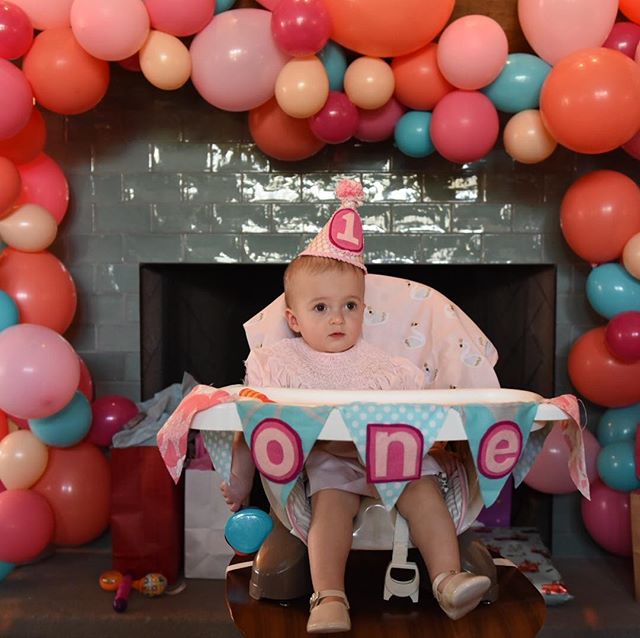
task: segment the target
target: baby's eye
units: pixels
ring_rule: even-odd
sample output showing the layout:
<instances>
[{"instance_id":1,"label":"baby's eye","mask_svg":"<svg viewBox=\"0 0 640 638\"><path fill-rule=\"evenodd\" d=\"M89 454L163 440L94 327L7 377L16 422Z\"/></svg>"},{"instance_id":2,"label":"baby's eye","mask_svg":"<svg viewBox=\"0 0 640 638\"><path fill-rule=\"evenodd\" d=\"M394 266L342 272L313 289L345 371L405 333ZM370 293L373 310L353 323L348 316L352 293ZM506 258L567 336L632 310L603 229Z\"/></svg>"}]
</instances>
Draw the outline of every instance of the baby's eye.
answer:
<instances>
[{"instance_id":1,"label":"baby's eye","mask_svg":"<svg viewBox=\"0 0 640 638\"><path fill-rule=\"evenodd\" d=\"M318 312L324 312L326 309L326 304L322 303L319 303L314 306L314 310Z\"/></svg>"},{"instance_id":2,"label":"baby's eye","mask_svg":"<svg viewBox=\"0 0 640 638\"><path fill-rule=\"evenodd\" d=\"M357 302L353 301L349 302L347 302L346 306L347 310L352 311L356 310L358 307L358 306Z\"/></svg>"}]
</instances>

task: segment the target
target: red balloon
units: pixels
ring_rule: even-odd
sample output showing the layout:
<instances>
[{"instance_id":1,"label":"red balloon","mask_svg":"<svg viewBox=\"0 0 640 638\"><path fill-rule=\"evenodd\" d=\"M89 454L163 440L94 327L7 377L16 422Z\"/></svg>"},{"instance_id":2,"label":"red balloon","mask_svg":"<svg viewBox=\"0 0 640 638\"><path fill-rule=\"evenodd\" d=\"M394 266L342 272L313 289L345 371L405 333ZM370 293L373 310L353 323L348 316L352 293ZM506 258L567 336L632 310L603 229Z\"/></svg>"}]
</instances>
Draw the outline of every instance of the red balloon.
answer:
<instances>
[{"instance_id":1,"label":"red balloon","mask_svg":"<svg viewBox=\"0 0 640 638\"><path fill-rule=\"evenodd\" d=\"M110 466L103 453L96 446L84 441L70 448L49 447L49 461L44 473L32 490L46 498L55 516L55 530L53 540L57 545L74 546L90 542L102 534L109 524L111 487L110 482Z\"/></svg>"},{"instance_id":2,"label":"red balloon","mask_svg":"<svg viewBox=\"0 0 640 638\"><path fill-rule=\"evenodd\" d=\"M568 362L568 371L570 379L576 390L590 401L596 404L608 407L621 407L640 402L640 362L628 363L621 361L612 355L606 345L605 332L605 327L603 326L591 330L581 336L573 345L569 353Z\"/></svg>"},{"instance_id":3,"label":"red balloon","mask_svg":"<svg viewBox=\"0 0 640 638\"><path fill-rule=\"evenodd\" d=\"M619 51L632 59L634 59L636 49L640 40L640 26L631 22L623 22L615 23L609 35L603 45L603 47Z\"/></svg>"},{"instance_id":4,"label":"red balloon","mask_svg":"<svg viewBox=\"0 0 640 638\"><path fill-rule=\"evenodd\" d=\"M13 210L13 206L17 199L21 191L21 179L20 174L13 162L6 158L0 156L0 219L9 214Z\"/></svg>"},{"instance_id":5,"label":"red balloon","mask_svg":"<svg viewBox=\"0 0 640 638\"><path fill-rule=\"evenodd\" d=\"M631 556L632 550L630 510L630 493L621 492L611 489L599 480L595 480L590 487L591 500L581 498L581 510L583 521L587 530L595 542L607 551L620 556Z\"/></svg>"},{"instance_id":6,"label":"red balloon","mask_svg":"<svg viewBox=\"0 0 640 638\"><path fill-rule=\"evenodd\" d=\"M575 253L590 263L602 263L618 259L622 254L625 245L631 237L640 231L640 189L634 181L620 172L609 170L597 170L586 174L576 180L569 188L562 199L560 215L560 225L564 238Z\"/></svg>"},{"instance_id":7,"label":"red balloon","mask_svg":"<svg viewBox=\"0 0 640 638\"><path fill-rule=\"evenodd\" d=\"M30 118L25 127L13 136L4 140L0 140L0 155L10 160L16 164L23 164L29 162L37 157L41 153L46 141L46 128L43 116L37 108L33 108L31 112Z\"/></svg>"},{"instance_id":8,"label":"red balloon","mask_svg":"<svg viewBox=\"0 0 640 638\"><path fill-rule=\"evenodd\" d=\"M11 60L22 57L29 49L33 40L33 28L29 18L22 8L11 2L0 1L0 58Z\"/></svg>"},{"instance_id":9,"label":"red balloon","mask_svg":"<svg viewBox=\"0 0 640 638\"><path fill-rule=\"evenodd\" d=\"M78 390L83 393L90 403L94 401L94 386L91 374L84 360L80 356L80 378Z\"/></svg>"},{"instance_id":10,"label":"red balloon","mask_svg":"<svg viewBox=\"0 0 640 638\"><path fill-rule=\"evenodd\" d=\"M323 0L280 0L273 11L271 22L271 32L276 43L282 51L293 56L303 56L315 54L323 48L328 41L331 30L331 21Z\"/></svg>"},{"instance_id":11,"label":"red balloon","mask_svg":"<svg viewBox=\"0 0 640 638\"><path fill-rule=\"evenodd\" d=\"M8 434L8 418L5 412L0 410L0 441Z\"/></svg>"},{"instance_id":12,"label":"red balloon","mask_svg":"<svg viewBox=\"0 0 640 638\"><path fill-rule=\"evenodd\" d=\"M605 336L607 345L611 353L617 358L627 362L634 362L640 360L640 312L636 311L629 311L620 313L612 318L606 326Z\"/></svg>"},{"instance_id":13,"label":"red balloon","mask_svg":"<svg viewBox=\"0 0 640 638\"><path fill-rule=\"evenodd\" d=\"M310 118L309 123L312 133L319 139L332 144L342 143L350 139L356 131L358 124L358 109L343 92L331 91L323 108L316 114Z\"/></svg>"},{"instance_id":14,"label":"red balloon","mask_svg":"<svg viewBox=\"0 0 640 638\"><path fill-rule=\"evenodd\" d=\"M54 530L54 516L51 508L46 499L32 490L18 489L13 489L0 492L0 561L12 563L18 563L30 560L37 556L51 541Z\"/></svg>"},{"instance_id":15,"label":"red balloon","mask_svg":"<svg viewBox=\"0 0 640 638\"><path fill-rule=\"evenodd\" d=\"M113 435L123 429L125 425L139 413L139 411L135 403L126 397L117 395L100 397L94 401L91 406L93 415L91 428L87 437L87 440L96 445L106 447L111 445Z\"/></svg>"},{"instance_id":16,"label":"red balloon","mask_svg":"<svg viewBox=\"0 0 640 638\"><path fill-rule=\"evenodd\" d=\"M26 253L7 247L0 254L0 288L13 298L18 307L21 322L42 325L50 328L62 335L70 325L76 312L77 300L75 284L70 274L63 264L53 255L46 251L31 253Z\"/></svg>"}]
</instances>

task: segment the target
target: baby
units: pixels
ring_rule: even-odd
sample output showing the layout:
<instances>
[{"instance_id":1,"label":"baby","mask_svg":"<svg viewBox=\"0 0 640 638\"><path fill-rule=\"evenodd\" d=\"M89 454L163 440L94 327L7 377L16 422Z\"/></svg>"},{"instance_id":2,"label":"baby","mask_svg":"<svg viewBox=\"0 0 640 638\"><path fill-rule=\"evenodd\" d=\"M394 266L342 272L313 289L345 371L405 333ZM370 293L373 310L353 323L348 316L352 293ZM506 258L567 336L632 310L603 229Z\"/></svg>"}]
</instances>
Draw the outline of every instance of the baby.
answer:
<instances>
[{"instance_id":1,"label":"baby","mask_svg":"<svg viewBox=\"0 0 640 638\"><path fill-rule=\"evenodd\" d=\"M416 390L424 386L424 373L407 359L392 356L362 339L365 280L361 221L355 209L362 195L358 183L342 182L338 190L343 206L305 250L287 268L284 279L286 319L291 330L299 335L251 352L246 363L248 386L364 390ZM307 629L309 633L347 632L351 627L344 587L345 564L351 547L354 518L357 514L362 496L377 496L375 489L366 479L366 471L359 459L354 444L345 442L317 442L305 463L312 514L308 537L310 569L314 590ZM460 618L477 606L490 584L489 578L461 571L456 531L436 478L441 469L435 459L426 454L422 466L422 477L409 483L396 503L397 509L407 520L413 542L419 549L432 579L434 595L445 612L452 619ZM248 496L254 471L250 450L240 435L234 443L231 485L223 485L223 494L232 511L238 510Z\"/></svg>"}]
</instances>

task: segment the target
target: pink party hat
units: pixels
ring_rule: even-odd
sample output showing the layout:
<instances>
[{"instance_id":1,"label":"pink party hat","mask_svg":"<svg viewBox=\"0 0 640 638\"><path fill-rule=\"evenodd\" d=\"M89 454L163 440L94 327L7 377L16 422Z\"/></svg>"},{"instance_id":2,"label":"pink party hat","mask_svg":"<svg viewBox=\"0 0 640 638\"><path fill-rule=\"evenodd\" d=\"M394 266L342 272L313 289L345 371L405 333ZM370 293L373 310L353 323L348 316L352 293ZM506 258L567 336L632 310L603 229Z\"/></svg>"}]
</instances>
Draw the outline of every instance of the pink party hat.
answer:
<instances>
[{"instance_id":1,"label":"pink party hat","mask_svg":"<svg viewBox=\"0 0 640 638\"><path fill-rule=\"evenodd\" d=\"M364 197L363 189L360 183L352 180L341 180L336 189L336 194L342 204L318 234L309 244L300 255L325 257L352 264L366 272L363 256L364 250L364 242L361 219L357 211L356 207L362 204Z\"/></svg>"}]
</instances>

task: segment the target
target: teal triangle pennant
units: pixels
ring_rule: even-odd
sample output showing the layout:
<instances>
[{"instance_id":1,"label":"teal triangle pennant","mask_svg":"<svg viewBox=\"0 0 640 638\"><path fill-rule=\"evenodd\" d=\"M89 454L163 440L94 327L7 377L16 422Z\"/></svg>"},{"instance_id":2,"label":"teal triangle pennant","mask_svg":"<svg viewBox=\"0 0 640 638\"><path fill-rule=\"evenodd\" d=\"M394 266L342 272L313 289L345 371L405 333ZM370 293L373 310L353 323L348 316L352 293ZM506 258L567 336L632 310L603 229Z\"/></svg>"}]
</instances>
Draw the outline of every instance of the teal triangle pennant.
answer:
<instances>
[{"instance_id":1,"label":"teal triangle pennant","mask_svg":"<svg viewBox=\"0 0 640 638\"><path fill-rule=\"evenodd\" d=\"M231 469L232 449L234 435L234 431L213 431L207 430L201 432L203 437L204 443L213 465L214 469L219 472L223 480L228 483L230 480Z\"/></svg>"}]
</instances>

